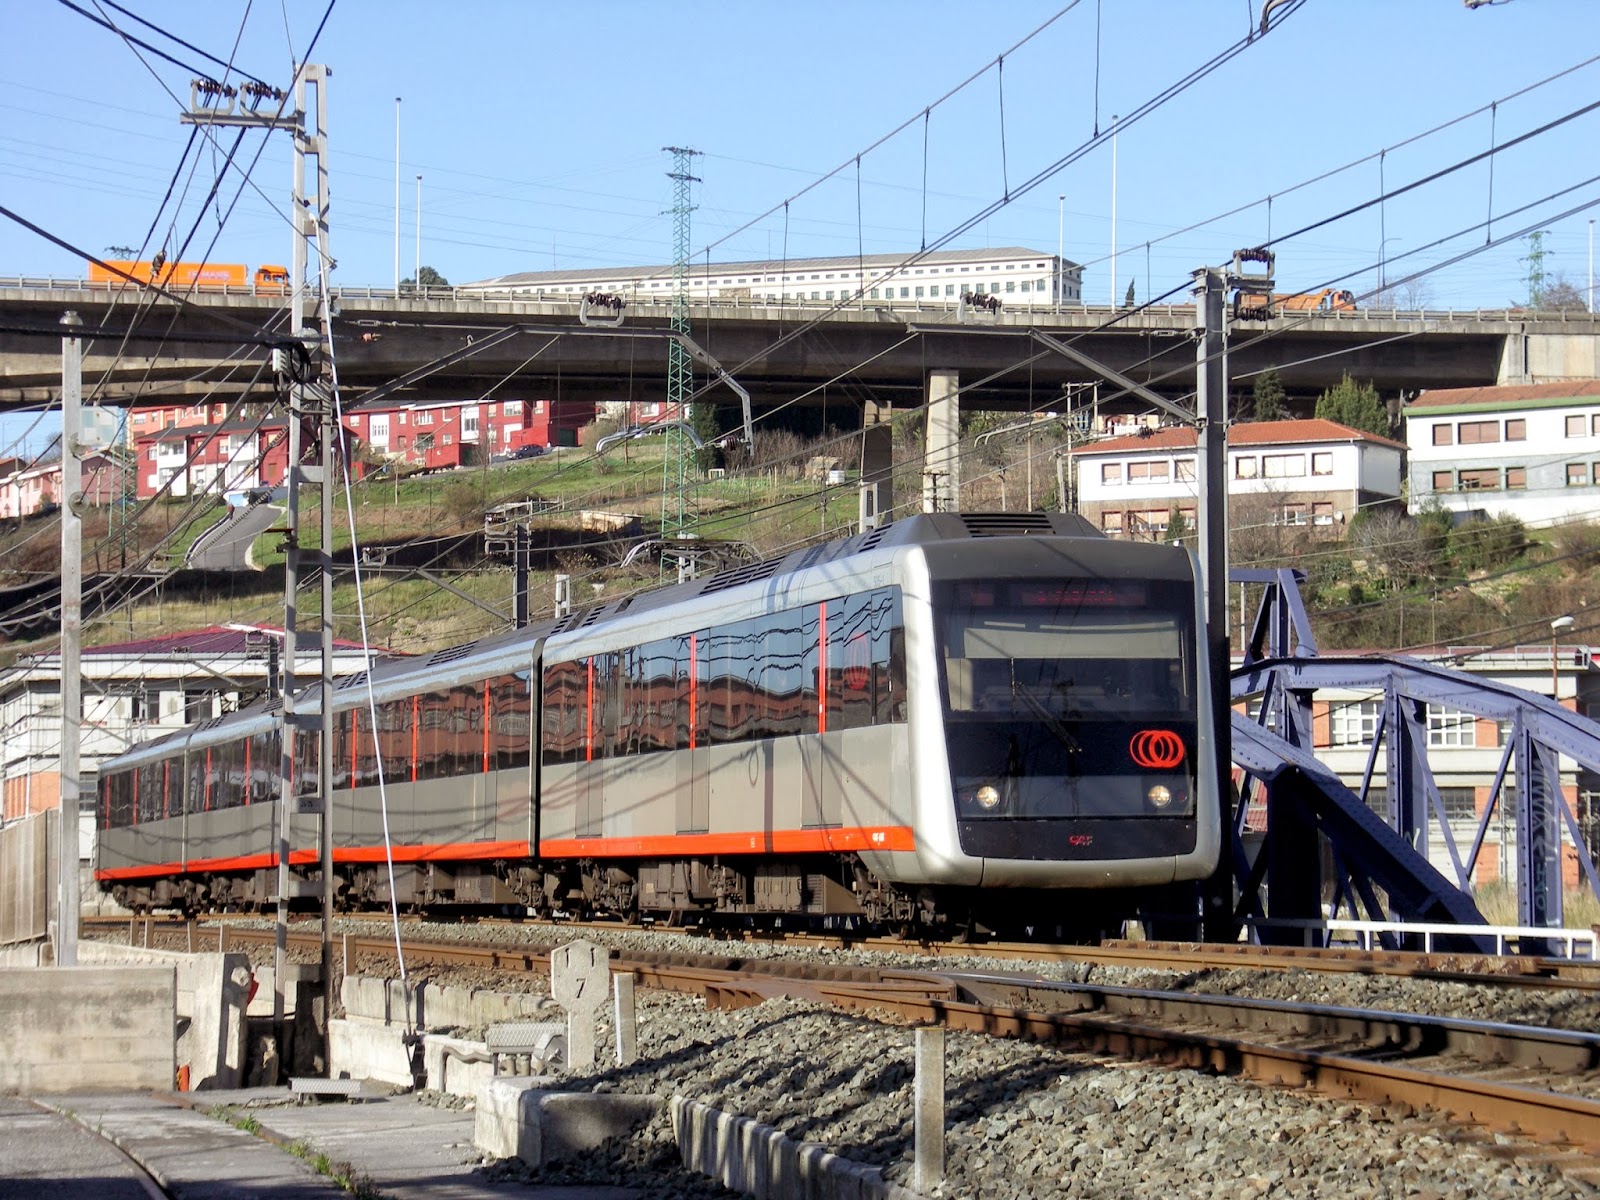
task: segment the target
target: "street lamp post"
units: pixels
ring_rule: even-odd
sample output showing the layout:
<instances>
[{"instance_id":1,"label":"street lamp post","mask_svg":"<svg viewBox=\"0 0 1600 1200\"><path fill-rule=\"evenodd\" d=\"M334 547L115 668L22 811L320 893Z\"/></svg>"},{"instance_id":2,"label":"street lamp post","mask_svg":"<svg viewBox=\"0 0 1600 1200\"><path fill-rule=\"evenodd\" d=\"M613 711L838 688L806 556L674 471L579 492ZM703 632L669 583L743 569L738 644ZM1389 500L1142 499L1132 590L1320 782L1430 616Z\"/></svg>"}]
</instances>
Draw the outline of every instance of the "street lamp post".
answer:
<instances>
[{"instance_id":1,"label":"street lamp post","mask_svg":"<svg viewBox=\"0 0 1600 1200\"><path fill-rule=\"evenodd\" d=\"M396 96L395 101L395 160L393 265L395 293L398 297L401 282L400 267L400 224L401 210L400 191L401 187L400 168L400 117L401 97Z\"/></svg>"},{"instance_id":2,"label":"street lamp post","mask_svg":"<svg viewBox=\"0 0 1600 1200\"><path fill-rule=\"evenodd\" d=\"M415 269L414 280L420 292L422 285L420 270L421 260L420 256L421 234L421 192L422 176L419 172L416 176L415 231Z\"/></svg>"},{"instance_id":3,"label":"street lamp post","mask_svg":"<svg viewBox=\"0 0 1600 1200\"><path fill-rule=\"evenodd\" d=\"M1116 283L1117 219L1117 178L1118 172L1117 149L1118 116L1114 114L1112 120L1111 239L1110 266L1110 303L1113 308L1117 306Z\"/></svg>"},{"instance_id":4,"label":"street lamp post","mask_svg":"<svg viewBox=\"0 0 1600 1200\"><path fill-rule=\"evenodd\" d=\"M1386 248L1389 243L1404 240L1399 237L1383 237L1380 242L1378 293L1377 300L1381 304L1385 298L1384 293L1386 289Z\"/></svg>"},{"instance_id":5,"label":"street lamp post","mask_svg":"<svg viewBox=\"0 0 1600 1200\"><path fill-rule=\"evenodd\" d=\"M1558 635L1562 632L1570 631L1574 626L1574 618L1568 614L1554 619L1550 622L1552 649L1552 661L1551 665L1552 679L1552 699L1559 704L1558 681Z\"/></svg>"},{"instance_id":6,"label":"street lamp post","mask_svg":"<svg viewBox=\"0 0 1600 1200\"><path fill-rule=\"evenodd\" d=\"M1064 205L1065 195L1061 193L1058 197L1058 240L1056 302L1056 310L1059 315L1061 311L1064 289ZM1593 223L1591 220L1591 237Z\"/></svg>"}]
</instances>

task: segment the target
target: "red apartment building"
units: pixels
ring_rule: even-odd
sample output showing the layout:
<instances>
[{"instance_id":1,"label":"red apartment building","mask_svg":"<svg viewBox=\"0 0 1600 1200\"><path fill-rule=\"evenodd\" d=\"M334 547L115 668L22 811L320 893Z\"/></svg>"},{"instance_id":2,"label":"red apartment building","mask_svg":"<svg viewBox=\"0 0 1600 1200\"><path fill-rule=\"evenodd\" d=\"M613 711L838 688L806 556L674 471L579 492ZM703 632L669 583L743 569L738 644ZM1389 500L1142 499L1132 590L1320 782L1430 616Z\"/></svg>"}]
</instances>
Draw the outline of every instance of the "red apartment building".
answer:
<instances>
[{"instance_id":1,"label":"red apartment building","mask_svg":"<svg viewBox=\"0 0 1600 1200\"><path fill-rule=\"evenodd\" d=\"M438 470L471 465L530 446L576 446L579 430L595 418L593 402L532 400L474 401L387 403L346 413L343 422L355 450L365 447L374 455L419 470ZM275 417L260 421L248 418L225 424L226 404L206 403L196 406L135 409L130 416L130 435L138 454L138 495L151 496L170 483L171 495L281 485L287 473L286 418Z\"/></svg>"}]
</instances>

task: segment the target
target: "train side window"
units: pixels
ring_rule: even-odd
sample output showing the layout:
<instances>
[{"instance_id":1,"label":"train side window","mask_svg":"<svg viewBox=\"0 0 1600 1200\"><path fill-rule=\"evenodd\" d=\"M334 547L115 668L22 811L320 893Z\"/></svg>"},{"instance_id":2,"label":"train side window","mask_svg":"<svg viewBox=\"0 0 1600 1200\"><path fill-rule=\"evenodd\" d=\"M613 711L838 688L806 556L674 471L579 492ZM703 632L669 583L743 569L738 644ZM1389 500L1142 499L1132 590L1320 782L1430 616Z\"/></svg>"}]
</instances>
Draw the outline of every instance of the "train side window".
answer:
<instances>
[{"instance_id":1,"label":"train side window","mask_svg":"<svg viewBox=\"0 0 1600 1200\"><path fill-rule=\"evenodd\" d=\"M163 763L159 761L139 767L137 824L161 819L165 800Z\"/></svg>"},{"instance_id":2,"label":"train side window","mask_svg":"<svg viewBox=\"0 0 1600 1200\"><path fill-rule=\"evenodd\" d=\"M302 734L293 738L294 758L294 794L299 797L316 796L319 786L320 738L314 735ZM336 738L338 734L340 718L336 718ZM338 760L335 755L335 766Z\"/></svg>"},{"instance_id":3,"label":"train side window","mask_svg":"<svg viewBox=\"0 0 1600 1200\"><path fill-rule=\"evenodd\" d=\"M251 804L270 803L278 798L278 790L274 785L281 766L281 742L279 730L273 729L266 733L257 734L252 739L250 770L246 802ZM175 802L171 806L175 812L179 807Z\"/></svg>"},{"instance_id":4,"label":"train side window","mask_svg":"<svg viewBox=\"0 0 1600 1200\"><path fill-rule=\"evenodd\" d=\"M531 701L528 676L515 674L500 677L492 681L491 712L491 763L496 770L508 770L526 767L531 737Z\"/></svg>"},{"instance_id":5,"label":"train side window","mask_svg":"<svg viewBox=\"0 0 1600 1200\"><path fill-rule=\"evenodd\" d=\"M594 758L609 757L625 753L623 742L625 731L621 726L622 712L622 696L625 686L623 654L615 652L596 656L595 704L600 736L594 747Z\"/></svg>"},{"instance_id":6,"label":"train side window","mask_svg":"<svg viewBox=\"0 0 1600 1200\"><path fill-rule=\"evenodd\" d=\"M874 720L872 681L872 629L873 595L858 594L827 604L827 660L826 681L827 727L829 731L870 727Z\"/></svg>"},{"instance_id":7,"label":"train side window","mask_svg":"<svg viewBox=\"0 0 1600 1200\"><path fill-rule=\"evenodd\" d=\"M542 762L547 765L581 761L586 733L586 695L587 663L585 659L551 664L544 672L544 701Z\"/></svg>"},{"instance_id":8,"label":"train side window","mask_svg":"<svg viewBox=\"0 0 1600 1200\"><path fill-rule=\"evenodd\" d=\"M209 771L212 792L211 807L215 809L224 809L243 806L244 741L228 741L212 747Z\"/></svg>"},{"instance_id":9,"label":"train side window","mask_svg":"<svg viewBox=\"0 0 1600 1200\"><path fill-rule=\"evenodd\" d=\"M186 785L186 811L192 813L204 812L208 806L207 771L207 753L203 750L189 752L187 756ZM302 737L301 742L309 740Z\"/></svg>"},{"instance_id":10,"label":"train side window","mask_svg":"<svg viewBox=\"0 0 1600 1200\"><path fill-rule=\"evenodd\" d=\"M765 617L765 651L758 691L763 708L762 724L765 731L761 736L792 736L805 732L810 714L805 701L805 671L806 649L803 610L791 609Z\"/></svg>"}]
</instances>

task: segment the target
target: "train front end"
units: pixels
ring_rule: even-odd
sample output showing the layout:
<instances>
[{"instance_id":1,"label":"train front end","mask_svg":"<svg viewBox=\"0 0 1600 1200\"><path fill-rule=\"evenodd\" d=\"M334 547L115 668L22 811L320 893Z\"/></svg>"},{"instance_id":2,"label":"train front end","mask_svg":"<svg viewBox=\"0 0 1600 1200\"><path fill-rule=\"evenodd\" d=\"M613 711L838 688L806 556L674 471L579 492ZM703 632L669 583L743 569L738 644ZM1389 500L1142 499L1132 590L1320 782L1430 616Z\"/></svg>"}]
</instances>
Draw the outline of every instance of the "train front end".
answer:
<instances>
[{"instance_id":1,"label":"train front end","mask_svg":"<svg viewBox=\"0 0 1600 1200\"><path fill-rule=\"evenodd\" d=\"M1194 557L1175 547L1064 537L1030 537L927 545L911 561L906 610L920 868L929 882L981 888L1141 888L1206 877L1217 865L1220 834L1209 683Z\"/></svg>"}]
</instances>

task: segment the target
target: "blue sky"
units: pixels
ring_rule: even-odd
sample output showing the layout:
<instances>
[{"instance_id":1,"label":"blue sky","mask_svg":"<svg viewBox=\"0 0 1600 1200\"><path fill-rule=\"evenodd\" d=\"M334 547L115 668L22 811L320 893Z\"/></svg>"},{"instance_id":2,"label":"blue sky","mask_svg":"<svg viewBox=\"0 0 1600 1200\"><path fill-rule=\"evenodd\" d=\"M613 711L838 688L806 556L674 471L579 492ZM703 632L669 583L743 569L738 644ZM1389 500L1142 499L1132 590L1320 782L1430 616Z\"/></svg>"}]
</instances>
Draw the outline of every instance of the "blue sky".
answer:
<instances>
[{"instance_id":1,"label":"blue sky","mask_svg":"<svg viewBox=\"0 0 1600 1200\"><path fill-rule=\"evenodd\" d=\"M1260 0L1100 0L1083 0L1004 61L1004 146L999 81L993 68L922 119L920 113L1065 7L1062 3L884 0L783 5L684 0L585 4L339 0L313 57L334 69L329 92L335 284L393 283L396 95L400 103L401 272L413 272L420 173L422 261L457 283L517 270L665 262L671 255L667 144L697 148L693 245L719 259L910 251L941 236L1085 142L1131 111L1244 35ZM1225 261L1234 249L1324 219L1391 189L1595 102L1599 81L1600 15L1593 0L1513 0L1468 11L1459 0L1310 0L1266 38L1117 136L1117 287L1145 299L1182 283L1196 266ZM176 119L191 73L151 58L147 68L120 40L63 5L37 0L7 9L7 55L0 67L0 191L6 205L92 253L144 241L189 135ZM1279 289L1376 286L1380 243L1391 279L1484 244L1484 217L1533 203L1493 229L1545 228L1546 273L1585 287L1597 185L1600 111L1574 120L1486 163L1279 245ZM1018 244L1066 255L1084 264L1087 299L1110 299L1112 149L1098 147L950 243L955 248ZM223 154L205 148L155 225L170 254L198 219L189 259L214 240L213 261L288 263L289 142L275 134L225 226L201 203ZM122 5L202 48L272 82L285 82L324 10L326 0L129 2ZM1511 242L1428 276L1422 297L1431 306L1504 306L1527 296L1527 245ZM0 275L81 276L80 260L10 223L0 223ZM105 7L104 14L186 60L198 59ZM1408 139L1504 97L1496 108L1405 146ZM1374 160L1304 188L1301 182L1380 151ZM1186 233L1177 231L1243 205L1245 211ZM805 186L843 162L845 172L799 196ZM224 211L240 185L230 173L221 193ZM1565 78L1510 97L1570 67ZM909 129L866 152L905 120Z\"/></svg>"}]
</instances>

